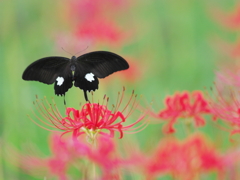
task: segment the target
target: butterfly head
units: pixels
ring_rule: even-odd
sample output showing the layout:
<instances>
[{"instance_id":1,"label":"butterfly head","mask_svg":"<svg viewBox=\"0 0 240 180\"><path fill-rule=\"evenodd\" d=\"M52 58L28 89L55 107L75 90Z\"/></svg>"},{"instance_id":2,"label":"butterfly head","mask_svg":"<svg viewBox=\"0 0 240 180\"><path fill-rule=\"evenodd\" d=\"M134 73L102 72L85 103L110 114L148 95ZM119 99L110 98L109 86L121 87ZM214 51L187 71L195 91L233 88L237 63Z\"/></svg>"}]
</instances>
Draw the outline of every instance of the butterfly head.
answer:
<instances>
[{"instance_id":1,"label":"butterfly head","mask_svg":"<svg viewBox=\"0 0 240 180\"><path fill-rule=\"evenodd\" d=\"M77 57L76 56L72 56L71 61L71 62L75 62L77 59Z\"/></svg>"}]
</instances>

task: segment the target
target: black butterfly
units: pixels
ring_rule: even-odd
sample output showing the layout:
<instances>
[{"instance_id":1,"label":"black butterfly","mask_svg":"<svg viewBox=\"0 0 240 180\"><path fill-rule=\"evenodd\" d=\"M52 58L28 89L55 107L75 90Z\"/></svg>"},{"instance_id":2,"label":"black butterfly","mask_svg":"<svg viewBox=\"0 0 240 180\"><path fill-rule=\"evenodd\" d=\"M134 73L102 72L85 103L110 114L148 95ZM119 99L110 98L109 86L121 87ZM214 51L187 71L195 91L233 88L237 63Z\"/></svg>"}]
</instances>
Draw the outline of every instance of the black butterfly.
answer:
<instances>
[{"instance_id":1,"label":"black butterfly","mask_svg":"<svg viewBox=\"0 0 240 180\"><path fill-rule=\"evenodd\" d=\"M117 71L124 70L130 68L126 60L120 56L114 53L105 51L97 51L84 54L78 57L74 56L70 59L68 58L55 56L51 57L46 57L38 60L29 65L24 72L22 76L22 80L29 80L38 81L47 84L53 84L55 81L54 87L56 95L64 95L72 86L74 80L74 86L78 87L84 91L84 97L88 102L87 91L95 91L98 87L99 82L97 78L104 78L109 75Z\"/></svg>"}]
</instances>

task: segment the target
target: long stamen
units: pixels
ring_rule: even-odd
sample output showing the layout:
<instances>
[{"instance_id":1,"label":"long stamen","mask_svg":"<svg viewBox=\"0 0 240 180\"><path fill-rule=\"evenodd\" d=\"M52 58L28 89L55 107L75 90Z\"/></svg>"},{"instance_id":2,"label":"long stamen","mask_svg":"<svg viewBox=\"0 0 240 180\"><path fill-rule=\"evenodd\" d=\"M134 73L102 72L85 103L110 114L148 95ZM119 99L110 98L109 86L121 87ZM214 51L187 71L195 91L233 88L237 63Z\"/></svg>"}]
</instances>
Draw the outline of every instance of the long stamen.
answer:
<instances>
[{"instance_id":1,"label":"long stamen","mask_svg":"<svg viewBox=\"0 0 240 180\"><path fill-rule=\"evenodd\" d=\"M52 127L53 129L54 127L54 126L50 124L47 123L37 116L35 112L33 111L32 111L34 116L41 122L47 125L48 126ZM34 121L34 123L38 125L38 124ZM41 128L42 126L39 125ZM30 116L29 115L29 117L30 117ZM32 120L32 119L31 118L31 120ZM50 120L49 119L49 121L50 121Z\"/></svg>"},{"instance_id":2,"label":"long stamen","mask_svg":"<svg viewBox=\"0 0 240 180\"><path fill-rule=\"evenodd\" d=\"M48 116L50 121L55 125L56 125L56 122L59 123L60 126L62 124L58 122L60 122L61 121L57 118L59 117L53 116L56 114L54 113L56 112L52 111L52 113L48 110L43 101L42 99L41 105L47 113ZM49 104L49 109L51 109L52 110L52 106L53 105Z\"/></svg>"},{"instance_id":3,"label":"long stamen","mask_svg":"<svg viewBox=\"0 0 240 180\"><path fill-rule=\"evenodd\" d=\"M114 108L115 110L115 105L113 103L112 106L111 112L113 112ZM114 110L114 115L116 113Z\"/></svg>"},{"instance_id":4,"label":"long stamen","mask_svg":"<svg viewBox=\"0 0 240 180\"><path fill-rule=\"evenodd\" d=\"M127 126L125 126L121 129L126 130L133 130L138 129L136 128L143 126L141 125L145 123L143 123L137 127L133 128L132 127L136 124L137 124L145 118L146 114L145 114L141 116L140 116L137 121ZM145 121L143 122L147 122L149 121ZM130 129L131 128L133 129Z\"/></svg>"},{"instance_id":5,"label":"long stamen","mask_svg":"<svg viewBox=\"0 0 240 180\"><path fill-rule=\"evenodd\" d=\"M219 101L225 104L229 104L228 103L223 97L222 94L219 89L218 89L216 85L215 85L217 92L217 94L220 96L216 96L220 98Z\"/></svg>"},{"instance_id":6,"label":"long stamen","mask_svg":"<svg viewBox=\"0 0 240 180\"><path fill-rule=\"evenodd\" d=\"M134 90L133 89L131 96L123 110L121 112L123 113L129 105L131 102L134 94Z\"/></svg>"},{"instance_id":7,"label":"long stamen","mask_svg":"<svg viewBox=\"0 0 240 180\"><path fill-rule=\"evenodd\" d=\"M134 109L138 106L139 103L136 102L137 95L135 95L132 105L127 115L126 114L126 118L127 118L132 114Z\"/></svg>"},{"instance_id":8,"label":"long stamen","mask_svg":"<svg viewBox=\"0 0 240 180\"><path fill-rule=\"evenodd\" d=\"M53 98L52 97L52 101L54 105L55 110L57 113L60 119L64 119L63 118L57 107L57 106Z\"/></svg>"},{"instance_id":9,"label":"long stamen","mask_svg":"<svg viewBox=\"0 0 240 180\"><path fill-rule=\"evenodd\" d=\"M44 127L39 124L33 120L30 116L31 115L27 115L30 120L35 124L40 127L46 130L53 132L60 132L56 130L51 130ZM38 116L37 118L39 119Z\"/></svg>"},{"instance_id":10,"label":"long stamen","mask_svg":"<svg viewBox=\"0 0 240 180\"><path fill-rule=\"evenodd\" d=\"M105 94L102 101L102 106L103 106L105 101L106 95L107 94Z\"/></svg>"},{"instance_id":11,"label":"long stamen","mask_svg":"<svg viewBox=\"0 0 240 180\"><path fill-rule=\"evenodd\" d=\"M54 110L52 105L50 106L52 111L56 118L55 121L57 121L59 124L61 122L62 118L59 119L59 117L57 117L58 115Z\"/></svg>"},{"instance_id":12,"label":"long stamen","mask_svg":"<svg viewBox=\"0 0 240 180\"><path fill-rule=\"evenodd\" d=\"M126 134L134 134L140 132L146 128L149 124L150 123L144 123L139 126L133 129L128 130L124 130ZM138 129L136 132L135 129ZM142 126L143 126L143 127L142 128ZM140 128L142 129L139 129ZM130 132L131 131L133 132Z\"/></svg>"},{"instance_id":13,"label":"long stamen","mask_svg":"<svg viewBox=\"0 0 240 180\"><path fill-rule=\"evenodd\" d=\"M45 124L51 127L56 127L60 129L64 129L64 126L66 129L66 125L65 127L61 122L61 118L60 120L56 115L56 113L53 109L52 105L45 99L45 101L48 106L48 109L45 105L43 100L41 101L40 102L37 98L36 102L37 106L36 106L38 111L39 111L42 116L53 124L54 126L53 126L49 124L44 121L42 121L39 117L38 119ZM44 109L46 113L43 112ZM52 113L50 111L51 109Z\"/></svg>"},{"instance_id":14,"label":"long stamen","mask_svg":"<svg viewBox=\"0 0 240 180\"><path fill-rule=\"evenodd\" d=\"M51 105L49 103L48 107L46 107L43 100L41 98L41 102L38 101L39 106L40 104L41 109L44 108L42 109L46 111L46 116L48 116L51 120L51 116L55 121L55 118L52 114L49 109L51 109Z\"/></svg>"},{"instance_id":15,"label":"long stamen","mask_svg":"<svg viewBox=\"0 0 240 180\"><path fill-rule=\"evenodd\" d=\"M46 114L44 113L40 105L39 104L39 100L36 100L36 105L34 102L34 105L39 113L43 116L43 118L47 119L47 120L51 121L51 117L50 117ZM47 125L51 126L51 125L47 123L40 118L33 112L35 116L36 117L42 122Z\"/></svg>"},{"instance_id":16,"label":"long stamen","mask_svg":"<svg viewBox=\"0 0 240 180\"><path fill-rule=\"evenodd\" d=\"M107 97L106 100L106 105L105 105L107 108L109 101L109 97Z\"/></svg>"},{"instance_id":17,"label":"long stamen","mask_svg":"<svg viewBox=\"0 0 240 180\"><path fill-rule=\"evenodd\" d=\"M240 104L237 98L235 93L233 91L229 92L231 93L231 97L232 97L234 104L232 105L236 105L235 106L238 110L240 106Z\"/></svg>"},{"instance_id":18,"label":"long stamen","mask_svg":"<svg viewBox=\"0 0 240 180\"><path fill-rule=\"evenodd\" d=\"M104 107L104 112L103 117L105 117L107 111L107 107L109 99L108 96L106 102L107 100L105 108L106 107L105 109Z\"/></svg>"},{"instance_id":19,"label":"long stamen","mask_svg":"<svg viewBox=\"0 0 240 180\"><path fill-rule=\"evenodd\" d=\"M120 98L120 92L118 92L116 104L117 105ZM113 105L113 108L116 108L111 110L113 111L114 110L114 115L117 111L116 106Z\"/></svg>"},{"instance_id":20,"label":"long stamen","mask_svg":"<svg viewBox=\"0 0 240 180\"><path fill-rule=\"evenodd\" d=\"M116 113L118 110L122 102L124 95L125 91L125 87L123 87L122 94L120 98L120 101L116 103L116 108L114 113Z\"/></svg>"},{"instance_id":21,"label":"long stamen","mask_svg":"<svg viewBox=\"0 0 240 180\"><path fill-rule=\"evenodd\" d=\"M44 113L40 105L39 106L39 101L37 98L36 103L34 101L33 103L38 112L45 118L48 119L49 117L46 112L46 115L45 112Z\"/></svg>"}]
</instances>

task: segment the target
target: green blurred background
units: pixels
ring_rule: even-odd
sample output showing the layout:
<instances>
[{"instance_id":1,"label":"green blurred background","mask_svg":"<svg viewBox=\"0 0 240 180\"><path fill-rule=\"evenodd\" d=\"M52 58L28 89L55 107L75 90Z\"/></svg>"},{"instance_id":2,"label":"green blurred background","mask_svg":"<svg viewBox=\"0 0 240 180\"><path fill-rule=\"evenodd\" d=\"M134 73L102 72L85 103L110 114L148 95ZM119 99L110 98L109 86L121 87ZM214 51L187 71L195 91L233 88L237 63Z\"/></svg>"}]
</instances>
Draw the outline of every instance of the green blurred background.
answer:
<instances>
[{"instance_id":1,"label":"green blurred background","mask_svg":"<svg viewBox=\"0 0 240 180\"><path fill-rule=\"evenodd\" d=\"M212 36L220 36L225 33L212 18L209 12L216 6L231 9L236 1L227 0L223 1L187 0L178 1L168 0L154 0L148 1L141 0L137 1L125 1L128 6L116 12L112 21L120 25L123 32L128 34L128 38L119 45L108 43L92 43L83 53L95 50L109 50L126 57L130 57L140 73L131 81L116 74L100 80L100 88L94 95L95 99L101 99L105 93L114 99L124 85L130 93L133 88L137 94L142 94L146 102L150 102L154 99L158 107L163 107L164 97L177 91L188 90L202 90L206 87L212 86L217 59L220 55L215 51L210 42ZM20 149L25 142L33 142L42 151L48 154L47 140L49 132L37 126L28 119L26 115L31 113L36 94L41 98L45 96L54 98L61 110L64 110L62 97L58 97L54 95L53 85L47 85L37 82L23 81L21 77L24 70L28 65L39 58L56 55L67 57L72 56L60 48L62 47L74 55L70 48L73 39L67 39L68 45L59 43L57 38L66 34L70 35L73 30L75 17L71 17L69 1L52 1L46 0L38 1L26 0L22 1L12 0L1 0L0 5L0 51L1 63L0 70L1 74L0 93L0 136L1 140L0 169L0 179L33 179L17 170L18 168L11 165L6 158L6 148L5 143L9 143ZM76 88L72 88L66 94L67 106L78 107L80 103L84 103L82 91ZM158 137L161 130L149 127L142 132L135 135L140 141L150 140L146 134L157 132ZM157 138L153 134L150 138ZM77 51L83 50L86 45Z\"/></svg>"}]
</instances>

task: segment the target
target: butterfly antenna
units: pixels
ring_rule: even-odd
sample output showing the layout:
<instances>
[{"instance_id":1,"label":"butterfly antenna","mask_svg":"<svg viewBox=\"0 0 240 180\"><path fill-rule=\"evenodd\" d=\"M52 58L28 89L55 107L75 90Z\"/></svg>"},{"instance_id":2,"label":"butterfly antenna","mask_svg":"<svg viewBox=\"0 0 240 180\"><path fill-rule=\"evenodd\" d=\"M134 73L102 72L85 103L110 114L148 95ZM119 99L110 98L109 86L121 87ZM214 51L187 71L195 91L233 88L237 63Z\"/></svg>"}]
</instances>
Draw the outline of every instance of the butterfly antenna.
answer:
<instances>
[{"instance_id":1,"label":"butterfly antenna","mask_svg":"<svg viewBox=\"0 0 240 180\"><path fill-rule=\"evenodd\" d=\"M84 96L86 101L89 101L87 95L87 91L86 90L82 90L84 91Z\"/></svg>"},{"instance_id":2,"label":"butterfly antenna","mask_svg":"<svg viewBox=\"0 0 240 180\"><path fill-rule=\"evenodd\" d=\"M62 49L63 50L73 56L73 54L72 54L64 49L65 48L61 47Z\"/></svg>"},{"instance_id":3,"label":"butterfly antenna","mask_svg":"<svg viewBox=\"0 0 240 180\"><path fill-rule=\"evenodd\" d=\"M86 48L80 51L75 54L76 56L79 52L80 53L86 50L87 49L88 49L89 46L86 47Z\"/></svg>"}]
</instances>

